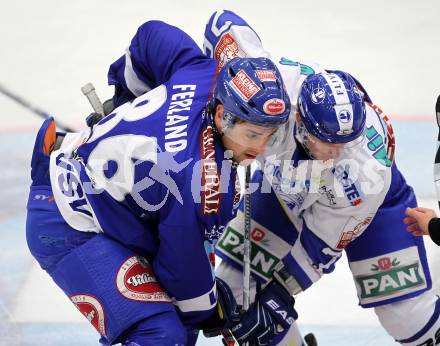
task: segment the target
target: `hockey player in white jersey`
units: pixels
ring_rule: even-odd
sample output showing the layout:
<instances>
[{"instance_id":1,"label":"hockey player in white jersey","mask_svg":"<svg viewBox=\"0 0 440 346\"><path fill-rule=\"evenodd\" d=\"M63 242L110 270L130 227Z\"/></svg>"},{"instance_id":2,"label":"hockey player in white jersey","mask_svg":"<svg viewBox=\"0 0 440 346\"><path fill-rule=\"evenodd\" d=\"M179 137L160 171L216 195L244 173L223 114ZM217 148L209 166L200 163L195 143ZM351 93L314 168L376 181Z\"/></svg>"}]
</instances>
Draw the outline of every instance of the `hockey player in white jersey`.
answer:
<instances>
[{"instance_id":1,"label":"hockey player in white jersey","mask_svg":"<svg viewBox=\"0 0 440 346\"><path fill-rule=\"evenodd\" d=\"M374 309L383 327L398 342L404 345L430 346L440 343L440 300L431 290L432 285L423 240L406 232L402 219L406 207L416 207L416 200L412 188L406 184L394 161L394 135L388 119L378 107L374 106L362 85L349 74L341 71L327 71L317 65L282 58L276 59L292 103L292 110L289 122L290 134L282 147L267 155L253 177L255 191L252 196L252 254L251 262L254 288L270 280L281 282L290 293L295 295L308 288L324 274L331 273L345 249L361 306ZM242 18L229 11L218 11L211 16L205 31L205 52L216 59L221 65L235 56L271 56L264 49L257 34ZM232 287L237 299L241 299L242 283L242 264L243 214L239 212L217 244L217 253L223 260L216 273ZM285 345L296 336L285 331L273 338L272 343Z\"/></svg>"}]
</instances>

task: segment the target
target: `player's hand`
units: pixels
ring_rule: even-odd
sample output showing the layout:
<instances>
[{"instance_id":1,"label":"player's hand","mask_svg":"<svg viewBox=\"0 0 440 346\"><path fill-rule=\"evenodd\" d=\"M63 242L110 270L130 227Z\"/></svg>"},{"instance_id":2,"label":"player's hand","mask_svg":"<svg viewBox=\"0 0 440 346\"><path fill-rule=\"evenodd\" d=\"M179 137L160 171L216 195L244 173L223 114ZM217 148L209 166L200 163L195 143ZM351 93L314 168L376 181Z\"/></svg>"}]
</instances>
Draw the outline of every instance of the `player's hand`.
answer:
<instances>
[{"instance_id":1,"label":"player's hand","mask_svg":"<svg viewBox=\"0 0 440 346\"><path fill-rule=\"evenodd\" d=\"M412 233L415 236L421 236L429 234L429 222L431 219L436 217L436 213L431 209L419 207L415 208L407 208L405 212L406 216L402 221L409 226L407 226L407 231Z\"/></svg>"},{"instance_id":2,"label":"player's hand","mask_svg":"<svg viewBox=\"0 0 440 346\"><path fill-rule=\"evenodd\" d=\"M264 289L257 293L255 302L251 304L250 308L242 314L239 323L231 327L231 331L235 337L240 343L247 342L251 345L266 345L279 333L287 329L294 323L298 316L294 308L294 298L278 283L272 280Z\"/></svg>"}]
</instances>

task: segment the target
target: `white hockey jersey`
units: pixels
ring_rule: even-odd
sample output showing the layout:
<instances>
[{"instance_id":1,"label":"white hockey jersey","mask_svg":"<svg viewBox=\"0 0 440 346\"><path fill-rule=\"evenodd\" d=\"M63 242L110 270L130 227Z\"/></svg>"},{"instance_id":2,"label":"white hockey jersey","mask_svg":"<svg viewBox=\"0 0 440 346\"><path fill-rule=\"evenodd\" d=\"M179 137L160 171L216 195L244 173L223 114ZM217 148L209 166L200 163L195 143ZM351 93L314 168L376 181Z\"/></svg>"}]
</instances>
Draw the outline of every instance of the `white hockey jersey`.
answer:
<instances>
[{"instance_id":1,"label":"white hockey jersey","mask_svg":"<svg viewBox=\"0 0 440 346\"><path fill-rule=\"evenodd\" d=\"M260 219L253 219L254 225L252 238L254 242L253 272L263 279L268 279L276 263L282 258L284 263L295 275L299 283L298 290L307 288L323 274L332 271L344 248L367 228L388 194L391 198L401 186L405 188L400 173L396 174L394 192L389 194L394 170L393 166L394 150L394 137L392 129L382 111L371 103L367 104L366 130L364 136L346 146L338 159L325 161L311 160L294 138L298 95L301 86L308 75L325 71L319 64L272 57L263 47L257 34L243 19L229 11L219 11L212 16L205 30L205 53L216 59L220 66L233 57L260 56L270 57L276 63L281 73L292 103L292 110L285 139L282 144L267 151L261 167L264 175L257 171L253 179L254 184L258 183L258 189L253 195L253 208ZM225 260L241 264L239 241L244 216L240 213L233 221L217 245L217 252ZM277 209L270 191L273 191L291 225L287 227L281 216L275 221L276 211L267 209L268 205ZM266 206L266 212L257 213L262 204Z\"/></svg>"}]
</instances>

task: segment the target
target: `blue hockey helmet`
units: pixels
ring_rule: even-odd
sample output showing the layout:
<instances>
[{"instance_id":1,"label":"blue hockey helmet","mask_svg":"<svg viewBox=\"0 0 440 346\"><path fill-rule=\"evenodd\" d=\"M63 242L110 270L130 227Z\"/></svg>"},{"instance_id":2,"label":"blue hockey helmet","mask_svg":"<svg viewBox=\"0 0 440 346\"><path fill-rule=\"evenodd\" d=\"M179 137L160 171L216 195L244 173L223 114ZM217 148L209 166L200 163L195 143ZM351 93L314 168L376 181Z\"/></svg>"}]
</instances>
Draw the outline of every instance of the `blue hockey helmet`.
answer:
<instances>
[{"instance_id":1,"label":"blue hockey helmet","mask_svg":"<svg viewBox=\"0 0 440 346\"><path fill-rule=\"evenodd\" d=\"M328 71L328 72L311 75L306 78L301 87L298 102L300 117L305 128L308 132L323 142L332 143L347 143L354 140L362 135L365 129L366 115L366 111L363 92L358 88L354 79L348 73L341 71Z\"/></svg>"},{"instance_id":2,"label":"blue hockey helmet","mask_svg":"<svg viewBox=\"0 0 440 346\"><path fill-rule=\"evenodd\" d=\"M224 112L226 116L230 121L236 118L261 126L268 127L273 127L283 125L288 121L291 105L282 79L279 70L271 60L266 58L234 58L225 64L220 71L216 81L216 85L214 91L214 100L218 100L224 107Z\"/></svg>"}]
</instances>

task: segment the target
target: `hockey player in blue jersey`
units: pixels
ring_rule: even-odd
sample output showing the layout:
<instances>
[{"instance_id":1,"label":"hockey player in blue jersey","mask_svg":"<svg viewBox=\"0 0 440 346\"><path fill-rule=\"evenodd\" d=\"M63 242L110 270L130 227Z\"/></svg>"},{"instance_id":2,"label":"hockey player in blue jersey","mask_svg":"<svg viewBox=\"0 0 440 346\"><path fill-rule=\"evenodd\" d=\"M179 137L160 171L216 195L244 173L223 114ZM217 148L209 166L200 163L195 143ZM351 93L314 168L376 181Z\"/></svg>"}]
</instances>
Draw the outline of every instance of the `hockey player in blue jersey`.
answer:
<instances>
[{"instance_id":1,"label":"hockey player in blue jersey","mask_svg":"<svg viewBox=\"0 0 440 346\"><path fill-rule=\"evenodd\" d=\"M33 256L101 335L101 343L105 345L120 343L127 346L152 345L194 345L199 329L231 328L238 340L254 342L269 330L272 334L278 315L274 305L283 307L284 319L278 322L286 328L295 317L292 299L286 291L276 283L268 286L246 313L240 314L229 287L214 275L214 245L228 223L236 214L240 193L236 171L237 165L249 162L282 139L284 126L290 113L290 104L278 68L267 58L235 58L218 71L216 61L205 56L193 41L179 29L158 21L150 21L141 26L132 41L126 55L113 64L110 71L110 83L116 85L115 110L97 124L78 133L69 133L58 142L53 119L45 121L37 136L31 166L32 183L28 203L27 226L27 242ZM261 331L255 335L255 319Z\"/></svg>"},{"instance_id":2,"label":"hockey player in blue jersey","mask_svg":"<svg viewBox=\"0 0 440 346\"><path fill-rule=\"evenodd\" d=\"M259 188L252 196L252 269L254 286L275 279L293 294L298 294L320 279L324 274L331 273L345 249L361 306L373 308L384 328L399 344L425 346L434 345L440 342L440 299L431 290L432 285L423 240L408 233L402 220L406 208L417 206L413 189L407 185L394 160L394 136L389 120L379 108L373 105L362 85L347 73L340 71L328 71L316 64L283 58L276 59L292 103L292 111L289 121L290 134L282 145L266 153L266 158L252 179ZM257 34L244 20L231 11L218 11L212 15L206 27L204 44L207 55L214 57L222 65L234 57L271 56L263 47ZM215 273L227 282L238 300L242 293L241 276L242 256L239 250L243 236L243 214L239 212L237 218L231 222L217 244L218 254L224 259ZM301 341L292 327L288 332L275 337L272 342L285 346L293 340Z\"/></svg>"}]
</instances>

